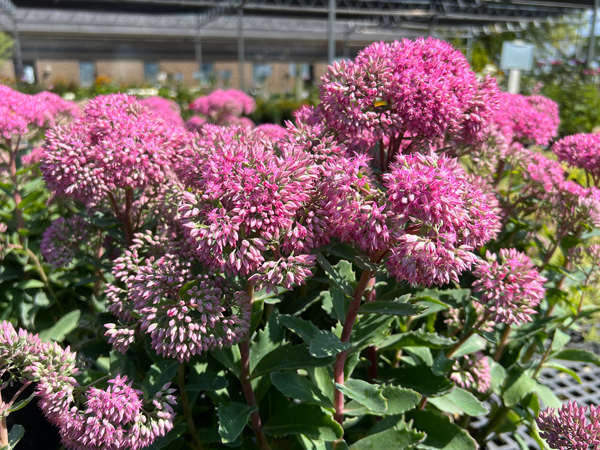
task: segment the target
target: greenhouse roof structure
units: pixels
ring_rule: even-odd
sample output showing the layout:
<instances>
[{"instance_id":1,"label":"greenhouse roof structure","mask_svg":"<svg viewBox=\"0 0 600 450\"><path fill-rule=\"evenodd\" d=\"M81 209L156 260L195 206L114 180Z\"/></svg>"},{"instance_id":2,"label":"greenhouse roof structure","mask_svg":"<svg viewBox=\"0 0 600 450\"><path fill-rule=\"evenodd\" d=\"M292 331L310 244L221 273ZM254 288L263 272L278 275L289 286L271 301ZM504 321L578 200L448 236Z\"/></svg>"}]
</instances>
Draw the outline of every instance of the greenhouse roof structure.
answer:
<instances>
[{"instance_id":1,"label":"greenhouse roof structure","mask_svg":"<svg viewBox=\"0 0 600 450\"><path fill-rule=\"evenodd\" d=\"M465 38L480 34L522 30L529 22L563 23L579 21L578 12L596 7L599 0L301 0L0 0L0 13L3 9L11 23L11 32L16 38L15 58L19 58L18 35L43 37L48 39L86 36L140 39L162 38L195 40L197 61L201 63L200 41L217 36L231 39L220 49L231 54L231 46L237 46L238 60L243 60L245 38L260 40L267 46L284 41L299 43L299 52L303 42L320 41L327 50L327 60L332 61L336 55L336 40L358 48L368 41L395 39L399 37L446 33ZM0 28L10 26L0 20ZM308 45L306 51L316 51Z\"/></svg>"}]
</instances>

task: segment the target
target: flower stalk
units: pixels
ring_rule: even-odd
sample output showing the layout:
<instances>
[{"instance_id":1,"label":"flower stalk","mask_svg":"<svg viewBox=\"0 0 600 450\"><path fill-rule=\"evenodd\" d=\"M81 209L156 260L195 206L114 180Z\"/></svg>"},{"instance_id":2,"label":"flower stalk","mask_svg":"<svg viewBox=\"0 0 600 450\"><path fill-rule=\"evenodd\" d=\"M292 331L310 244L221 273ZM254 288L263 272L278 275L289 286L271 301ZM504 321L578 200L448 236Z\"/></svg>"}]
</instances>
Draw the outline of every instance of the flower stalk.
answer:
<instances>
[{"instance_id":1,"label":"flower stalk","mask_svg":"<svg viewBox=\"0 0 600 450\"><path fill-rule=\"evenodd\" d=\"M185 366L183 363L179 365L178 374L178 381L181 399L185 417L186 417L188 430L192 437L193 445L196 450L203 450L203 446L197 436L197 432L191 412L188 395L185 389Z\"/></svg>"}]
</instances>

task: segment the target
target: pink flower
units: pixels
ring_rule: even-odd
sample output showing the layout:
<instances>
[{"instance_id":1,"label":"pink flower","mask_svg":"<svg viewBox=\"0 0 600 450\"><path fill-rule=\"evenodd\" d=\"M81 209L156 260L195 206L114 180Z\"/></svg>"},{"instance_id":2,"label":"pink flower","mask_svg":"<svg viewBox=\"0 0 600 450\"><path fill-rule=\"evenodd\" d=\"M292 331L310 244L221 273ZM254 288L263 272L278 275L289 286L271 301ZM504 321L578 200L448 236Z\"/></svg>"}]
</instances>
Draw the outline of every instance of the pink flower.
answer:
<instances>
[{"instance_id":1,"label":"pink flower","mask_svg":"<svg viewBox=\"0 0 600 450\"><path fill-rule=\"evenodd\" d=\"M535 95L527 97L519 94L500 93L500 106L498 112L494 118L494 121L504 134L512 140L525 144L547 145L557 134L560 121L558 107L555 102L543 96Z\"/></svg>"},{"instance_id":2,"label":"pink flower","mask_svg":"<svg viewBox=\"0 0 600 450\"><path fill-rule=\"evenodd\" d=\"M179 105L175 102L162 97L148 97L150 98L139 100L140 104L153 111L167 124L173 127L184 127L183 119L181 118Z\"/></svg>"},{"instance_id":3,"label":"pink flower","mask_svg":"<svg viewBox=\"0 0 600 450\"><path fill-rule=\"evenodd\" d=\"M190 104L190 109L202 115L212 123L220 125L228 125L232 124L247 125L246 123L239 123L238 119L244 114L249 115L255 110L256 106L254 99L243 92L233 89L223 91L219 89L206 96L198 98Z\"/></svg>"},{"instance_id":4,"label":"pink flower","mask_svg":"<svg viewBox=\"0 0 600 450\"><path fill-rule=\"evenodd\" d=\"M492 320L510 325L515 324L520 325L532 320L531 315L537 313L533 308L539 304L545 293L543 285L546 281L539 273L529 258L524 254L512 249L500 249L499 258L488 251L486 255L486 260L479 261L476 269L473 273L478 279L473 285L475 292L482 292L481 301L492 316Z\"/></svg>"},{"instance_id":5,"label":"pink flower","mask_svg":"<svg viewBox=\"0 0 600 450\"><path fill-rule=\"evenodd\" d=\"M275 140L279 140L287 137L289 133L287 129L279 125L273 124L263 124L256 127L257 136L269 139Z\"/></svg>"},{"instance_id":6,"label":"pink flower","mask_svg":"<svg viewBox=\"0 0 600 450\"><path fill-rule=\"evenodd\" d=\"M596 181L597 185L600 181L600 134L595 133L593 134L578 134L566 137L555 143L552 149L554 153L558 156L559 160L564 161L572 166L582 168L591 174Z\"/></svg>"},{"instance_id":7,"label":"pink flower","mask_svg":"<svg viewBox=\"0 0 600 450\"><path fill-rule=\"evenodd\" d=\"M43 147L35 147L30 153L21 157L21 161L24 166L31 166L42 162L44 155L44 151Z\"/></svg>"},{"instance_id":8,"label":"pink flower","mask_svg":"<svg viewBox=\"0 0 600 450\"><path fill-rule=\"evenodd\" d=\"M202 128L207 122L207 120L199 116L192 116L189 120L185 122L185 128L189 131L195 131L200 132Z\"/></svg>"},{"instance_id":9,"label":"pink flower","mask_svg":"<svg viewBox=\"0 0 600 450\"><path fill-rule=\"evenodd\" d=\"M407 133L412 136L428 139L444 138L447 134L470 143L480 139L487 133L487 124L495 108L496 86L492 80L486 79L480 83L476 78L464 56L445 42L430 38L420 38L414 41L404 40L391 43L375 43L360 52L355 61L334 63L329 67L320 89L322 107L332 127L342 136L353 137L370 134L376 142L384 136L402 138Z\"/></svg>"},{"instance_id":10,"label":"pink flower","mask_svg":"<svg viewBox=\"0 0 600 450\"><path fill-rule=\"evenodd\" d=\"M97 97L88 103L83 116L68 126L58 126L47 133L44 161L41 168L45 180L49 188L59 195L69 196L87 203L94 203L105 199L108 194L120 189L143 189L147 186L159 186L166 180L171 162L175 155L183 131L170 128L159 118L147 109L143 108L135 98L124 94L113 94Z\"/></svg>"},{"instance_id":11,"label":"pink flower","mask_svg":"<svg viewBox=\"0 0 600 450\"><path fill-rule=\"evenodd\" d=\"M291 290L294 284L300 285L305 283L305 279L313 275L311 270L316 264L316 255L301 255L297 257L292 256L285 258L281 258L276 261L266 261L259 269L256 273L249 278L249 283L255 285L257 289L266 289L267 293L272 292L278 294L277 287L282 286L286 289Z\"/></svg>"},{"instance_id":12,"label":"pink flower","mask_svg":"<svg viewBox=\"0 0 600 450\"><path fill-rule=\"evenodd\" d=\"M88 244L90 236L90 224L79 216L73 216L67 219L61 217L54 221L44 232L40 245L40 248L43 258L55 268L60 268L67 267L76 255L82 245Z\"/></svg>"},{"instance_id":13,"label":"pink flower","mask_svg":"<svg viewBox=\"0 0 600 450\"><path fill-rule=\"evenodd\" d=\"M458 280L458 274L470 267L477 260L471 251L495 237L499 229L499 220L495 205L495 198L470 182L457 160L433 154L427 156L416 153L408 156L399 155L391 167L390 173L383 175L383 181L392 210L397 215L398 224L406 227L390 250L388 265L391 275L413 284L442 284Z\"/></svg>"},{"instance_id":14,"label":"pink flower","mask_svg":"<svg viewBox=\"0 0 600 450\"><path fill-rule=\"evenodd\" d=\"M567 405L562 405L560 409L549 408L545 411L541 412L536 420L537 424L540 429L540 436L545 439L552 449L561 450L596 450L600 449L600 407L588 406L578 407L576 403L569 401Z\"/></svg>"},{"instance_id":15,"label":"pink flower","mask_svg":"<svg viewBox=\"0 0 600 450\"><path fill-rule=\"evenodd\" d=\"M194 274L193 255L179 252L171 243L148 234L137 234L133 246L120 258L116 259L113 271L116 280L107 288L107 298L110 310L123 320L129 322L137 321L142 331L150 335L152 348L165 357L185 360L204 351L231 346L243 339L248 331L250 316L250 305L244 292L234 293L228 283L219 276ZM109 323L106 334L117 350L125 352L133 341L132 328L117 327ZM158 250L162 255L155 255Z\"/></svg>"},{"instance_id":16,"label":"pink flower","mask_svg":"<svg viewBox=\"0 0 600 450\"><path fill-rule=\"evenodd\" d=\"M485 393L490 387L492 378L489 363L486 356L479 352L475 354L465 355L454 362L448 378L453 381L459 386L465 389L475 391L481 393Z\"/></svg>"}]
</instances>

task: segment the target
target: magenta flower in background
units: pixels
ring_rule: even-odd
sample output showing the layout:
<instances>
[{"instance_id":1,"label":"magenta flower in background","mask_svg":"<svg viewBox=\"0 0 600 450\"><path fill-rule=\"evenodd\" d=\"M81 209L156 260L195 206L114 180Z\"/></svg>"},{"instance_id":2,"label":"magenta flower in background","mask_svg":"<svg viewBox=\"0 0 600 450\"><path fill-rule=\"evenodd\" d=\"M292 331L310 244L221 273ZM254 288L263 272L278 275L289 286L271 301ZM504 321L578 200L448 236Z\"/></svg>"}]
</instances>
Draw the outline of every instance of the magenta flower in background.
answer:
<instances>
[{"instance_id":1,"label":"magenta flower in background","mask_svg":"<svg viewBox=\"0 0 600 450\"><path fill-rule=\"evenodd\" d=\"M360 52L354 61L334 62L328 69L320 89L323 110L332 128L342 136L355 137L367 133L372 135L375 141L387 136L391 138L403 138L405 134L425 139L440 139L450 136L472 143L487 134L487 124L495 109L496 83L489 79L478 81L463 54L442 41L431 38L413 40L405 40L388 43L375 43Z\"/></svg>"},{"instance_id":2,"label":"magenta flower in background","mask_svg":"<svg viewBox=\"0 0 600 450\"><path fill-rule=\"evenodd\" d=\"M592 175L596 185L600 182L600 134L595 133L591 134L579 134L568 136L556 142L551 150L558 156L559 160L566 162L572 166L584 169Z\"/></svg>"},{"instance_id":3,"label":"magenta flower in background","mask_svg":"<svg viewBox=\"0 0 600 450\"><path fill-rule=\"evenodd\" d=\"M189 131L193 131L200 132L202 128L207 122L207 120L199 116L193 116L185 122L185 128Z\"/></svg>"},{"instance_id":4,"label":"magenta flower in background","mask_svg":"<svg viewBox=\"0 0 600 450\"><path fill-rule=\"evenodd\" d=\"M557 410L553 408L549 408L545 411L540 412L539 416L536 420L538 426L540 430L540 436L545 439L551 449L562 450L596 450L600 449L600 407L588 406L578 407L576 403L570 401Z\"/></svg>"},{"instance_id":5,"label":"magenta flower in background","mask_svg":"<svg viewBox=\"0 0 600 450\"><path fill-rule=\"evenodd\" d=\"M255 126L252 122L240 120L242 115L247 115L252 113L256 109L256 104L253 98L243 92L234 89L224 90L217 89L210 94L196 99L190 104L189 108L194 111L200 114L211 123L219 125L226 125Z\"/></svg>"},{"instance_id":6,"label":"magenta flower in background","mask_svg":"<svg viewBox=\"0 0 600 450\"><path fill-rule=\"evenodd\" d=\"M21 161L24 166L30 166L41 163L43 159L44 153L44 147L34 147L29 154L22 156Z\"/></svg>"},{"instance_id":7,"label":"magenta flower in background","mask_svg":"<svg viewBox=\"0 0 600 450\"><path fill-rule=\"evenodd\" d=\"M474 354L466 355L456 360L453 365L450 373L449 378L459 386L465 389L475 391L479 393L484 393L490 388L492 378L488 358L480 352Z\"/></svg>"},{"instance_id":8,"label":"magenta flower in background","mask_svg":"<svg viewBox=\"0 0 600 450\"><path fill-rule=\"evenodd\" d=\"M524 254L514 249L501 249L499 256L487 251L486 260L480 260L474 273L478 280L473 283L474 292L483 292L480 301L492 315L490 319L510 325L515 324L519 325L532 321L531 315L536 314L534 309L540 302L544 296L545 292L543 285L546 281L539 273L529 258Z\"/></svg>"},{"instance_id":9,"label":"magenta flower in background","mask_svg":"<svg viewBox=\"0 0 600 450\"><path fill-rule=\"evenodd\" d=\"M89 102L82 117L67 126L59 126L47 132L45 154L41 169L48 187L58 195L71 197L89 204L105 201L108 194L115 194L118 189L142 189L148 186L159 186L167 180L170 165L176 153L183 131L170 127L151 111L143 107L134 97L123 94L112 94L97 97Z\"/></svg>"},{"instance_id":10,"label":"magenta flower in background","mask_svg":"<svg viewBox=\"0 0 600 450\"><path fill-rule=\"evenodd\" d=\"M156 96L140 100L139 101L143 106L153 111L167 124L173 127L183 127L184 123L181 117L181 113L179 105L174 101L161 97Z\"/></svg>"},{"instance_id":11,"label":"magenta flower in background","mask_svg":"<svg viewBox=\"0 0 600 450\"><path fill-rule=\"evenodd\" d=\"M274 140L279 140L284 138L289 135L289 131L285 128L275 124L263 124L256 127L256 131L258 136Z\"/></svg>"},{"instance_id":12,"label":"magenta flower in background","mask_svg":"<svg viewBox=\"0 0 600 450\"><path fill-rule=\"evenodd\" d=\"M548 145L558 133L558 127L560 122L558 106L554 101L540 95L524 96L519 94L501 93L499 109L493 120L500 129L510 140L526 144Z\"/></svg>"},{"instance_id":13,"label":"magenta flower in background","mask_svg":"<svg viewBox=\"0 0 600 450\"><path fill-rule=\"evenodd\" d=\"M391 167L390 173L383 175L383 183L388 190L387 194L392 210L397 216L398 224L406 226L390 252L388 267L392 275L411 284L443 284L458 280L458 275L476 261L475 255L470 252L496 236L500 225L495 199L492 194L486 193L468 180L468 176L456 159L431 154L427 156L416 153L408 156L399 155Z\"/></svg>"},{"instance_id":14,"label":"magenta flower in background","mask_svg":"<svg viewBox=\"0 0 600 450\"><path fill-rule=\"evenodd\" d=\"M55 268L60 268L67 267L71 262L82 245L89 244L91 227L86 220L79 216L73 216L67 219L61 217L54 221L44 232L40 245L40 248L43 258Z\"/></svg>"}]
</instances>

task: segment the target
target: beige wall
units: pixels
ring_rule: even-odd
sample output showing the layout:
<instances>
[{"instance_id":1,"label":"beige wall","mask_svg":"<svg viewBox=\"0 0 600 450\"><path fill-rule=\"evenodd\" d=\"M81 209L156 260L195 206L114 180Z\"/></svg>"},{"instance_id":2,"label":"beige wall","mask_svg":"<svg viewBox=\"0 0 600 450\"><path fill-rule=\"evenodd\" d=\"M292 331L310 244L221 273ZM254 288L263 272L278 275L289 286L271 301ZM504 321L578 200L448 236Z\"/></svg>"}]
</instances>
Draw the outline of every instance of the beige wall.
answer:
<instances>
[{"instance_id":1,"label":"beige wall","mask_svg":"<svg viewBox=\"0 0 600 450\"><path fill-rule=\"evenodd\" d=\"M12 60L4 60L0 66L0 80L12 81L15 78L14 65Z\"/></svg>"},{"instance_id":2,"label":"beige wall","mask_svg":"<svg viewBox=\"0 0 600 450\"><path fill-rule=\"evenodd\" d=\"M96 63L96 73L97 77L107 77L112 81L125 84L140 84L144 83L144 65L143 61L129 60L98 60Z\"/></svg>"},{"instance_id":3,"label":"beige wall","mask_svg":"<svg viewBox=\"0 0 600 450\"><path fill-rule=\"evenodd\" d=\"M80 80L79 65L79 61L75 60L38 60L36 63L36 73L39 79L40 84L45 86L57 81L79 84Z\"/></svg>"},{"instance_id":4,"label":"beige wall","mask_svg":"<svg viewBox=\"0 0 600 450\"><path fill-rule=\"evenodd\" d=\"M194 75L197 71L197 64L195 61L191 61L161 61L159 64L159 70L166 73L172 77L178 74L183 74L183 83L189 85L195 84L195 80Z\"/></svg>"}]
</instances>

